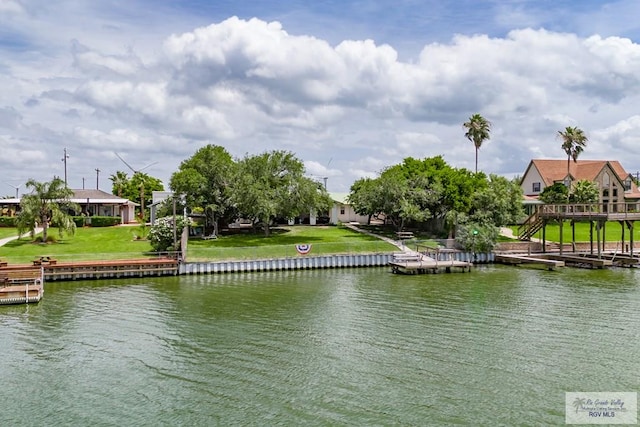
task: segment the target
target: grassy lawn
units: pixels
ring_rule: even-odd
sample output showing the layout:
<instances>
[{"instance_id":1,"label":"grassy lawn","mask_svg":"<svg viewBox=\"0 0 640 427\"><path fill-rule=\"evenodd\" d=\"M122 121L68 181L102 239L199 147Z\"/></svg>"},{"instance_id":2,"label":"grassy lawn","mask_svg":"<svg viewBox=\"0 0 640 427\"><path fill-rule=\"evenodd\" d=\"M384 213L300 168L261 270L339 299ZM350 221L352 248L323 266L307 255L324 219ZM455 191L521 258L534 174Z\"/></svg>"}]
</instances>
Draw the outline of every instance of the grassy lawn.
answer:
<instances>
[{"instance_id":1,"label":"grassy lawn","mask_svg":"<svg viewBox=\"0 0 640 427\"><path fill-rule=\"evenodd\" d=\"M220 236L214 240L191 239L188 244L187 261L231 259L256 259L290 257L299 256L296 250L295 244L312 244L311 255L321 255L341 253L366 253L389 252L397 251L397 247L375 237L353 231L345 227L327 226L285 226L272 229L269 237L262 234L252 234L248 232L240 232L236 234Z\"/></svg>"},{"instance_id":2,"label":"grassy lawn","mask_svg":"<svg viewBox=\"0 0 640 427\"><path fill-rule=\"evenodd\" d=\"M341 227L325 226L296 226L274 228L269 238L261 234L241 233L219 237L214 240L190 239L188 247L188 260L253 259L299 256L294 245L298 244L312 244L311 255L317 255L341 253L363 253L390 252L397 251L396 247L379 239ZM45 244L33 243L29 237L9 242L0 248L0 258L11 263L28 263L41 256L50 256L62 261L102 259L100 260L138 258L146 257L151 249L149 242L134 240L134 235L140 231L138 227L119 226L99 228L79 228L74 236L67 236L56 243ZM16 229L4 229L7 238L17 235ZM57 229L50 230L50 235L58 237Z\"/></svg>"},{"instance_id":3,"label":"grassy lawn","mask_svg":"<svg viewBox=\"0 0 640 427\"><path fill-rule=\"evenodd\" d=\"M75 236L67 236L56 243L43 244L35 243L28 237L10 242L0 248L0 258L11 263L29 263L34 259L41 256L50 256L62 261L102 259L100 260L139 258L146 257L145 253L152 249L148 241L134 241L134 233L138 233L138 227L118 226L116 227L92 228L77 228ZM49 234L58 238L58 229L52 229ZM14 228L14 233L8 236L17 235Z\"/></svg>"},{"instance_id":4,"label":"grassy lawn","mask_svg":"<svg viewBox=\"0 0 640 427\"><path fill-rule=\"evenodd\" d=\"M611 242L621 242L621 226L618 222L612 221L606 223L605 229L606 231L606 241ZM575 236L576 242L590 242L590 227L588 222L577 222L575 228ZM546 228L546 240L552 242L559 242L560 238L559 224L549 224ZM563 225L563 242L572 242L572 229L569 221L565 221ZM634 227L634 242L640 242L640 225ZM629 230L625 228L625 241L628 242L630 238ZM542 239L542 229L534 235L535 238ZM511 226L513 231L515 236L518 232L518 226ZM596 241L596 230L594 224L593 233L593 240Z\"/></svg>"},{"instance_id":5,"label":"grassy lawn","mask_svg":"<svg viewBox=\"0 0 640 427\"><path fill-rule=\"evenodd\" d=\"M4 238L17 236L17 228L11 227L0 227L0 239L4 239Z\"/></svg>"}]
</instances>

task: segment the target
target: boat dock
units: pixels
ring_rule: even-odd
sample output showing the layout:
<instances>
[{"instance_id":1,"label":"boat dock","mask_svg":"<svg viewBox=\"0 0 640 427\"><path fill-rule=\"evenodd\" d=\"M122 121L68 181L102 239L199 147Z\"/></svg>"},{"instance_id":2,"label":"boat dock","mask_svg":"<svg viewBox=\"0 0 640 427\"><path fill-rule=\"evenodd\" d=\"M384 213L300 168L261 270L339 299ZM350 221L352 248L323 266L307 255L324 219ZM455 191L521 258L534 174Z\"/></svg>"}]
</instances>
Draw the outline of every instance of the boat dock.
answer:
<instances>
[{"instance_id":1,"label":"boat dock","mask_svg":"<svg viewBox=\"0 0 640 427\"><path fill-rule=\"evenodd\" d=\"M611 254L605 253L600 255L600 258L611 261L615 265L620 266L633 267L640 263L640 258L636 256L632 256L628 254L622 253L613 253ZM595 258L598 256L594 254L581 254L582 256L591 258Z\"/></svg>"},{"instance_id":2,"label":"boat dock","mask_svg":"<svg viewBox=\"0 0 640 427\"><path fill-rule=\"evenodd\" d=\"M523 254L495 254L495 262L509 265L532 264L536 264L544 266L550 270L554 270L558 267L571 266L595 268L600 269L615 265L634 265L640 262L639 258L622 255L607 255L609 256L576 253L570 254L556 254L555 253L539 253L527 255Z\"/></svg>"},{"instance_id":3,"label":"boat dock","mask_svg":"<svg viewBox=\"0 0 640 427\"><path fill-rule=\"evenodd\" d=\"M44 280L42 268L32 267L11 267L4 265L0 270L0 305L11 304L16 304L35 303L40 301L43 295L44 289Z\"/></svg>"},{"instance_id":4,"label":"boat dock","mask_svg":"<svg viewBox=\"0 0 640 427\"><path fill-rule=\"evenodd\" d=\"M540 254L529 256L527 255L495 254L495 262L510 265L530 264L535 265L541 265L545 267L549 270L555 270L556 268L565 266L564 260L547 259L544 254Z\"/></svg>"},{"instance_id":5,"label":"boat dock","mask_svg":"<svg viewBox=\"0 0 640 427\"><path fill-rule=\"evenodd\" d=\"M457 261L452 259L446 260L438 260L418 253L416 254L395 254L393 258L389 263L393 273L400 274L425 274L447 272L445 273L458 272L470 272L473 264L469 262Z\"/></svg>"},{"instance_id":6,"label":"boat dock","mask_svg":"<svg viewBox=\"0 0 640 427\"><path fill-rule=\"evenodd\" d=\"M600 269L614 265L612 261L608 259L592 257L581 255L576 253L572 255L567 255L545 254L548 259L562 260L567 264L588 266L592 268L596 268Z\"/></svg>"},{"instance_id":7,"label":"boat dock","mask_svg":"<svg viewBox=\"0 0 640 427\"><path fill-rule=\"evenodd\" d=\"M136 277L178 275L178 261L173 258L154 258L152 259L112 260L102 261L84 261L68 262L58 261L42 263L45 278L49 281L60 281L92 279Z\"/></svg>"}]
</instances>

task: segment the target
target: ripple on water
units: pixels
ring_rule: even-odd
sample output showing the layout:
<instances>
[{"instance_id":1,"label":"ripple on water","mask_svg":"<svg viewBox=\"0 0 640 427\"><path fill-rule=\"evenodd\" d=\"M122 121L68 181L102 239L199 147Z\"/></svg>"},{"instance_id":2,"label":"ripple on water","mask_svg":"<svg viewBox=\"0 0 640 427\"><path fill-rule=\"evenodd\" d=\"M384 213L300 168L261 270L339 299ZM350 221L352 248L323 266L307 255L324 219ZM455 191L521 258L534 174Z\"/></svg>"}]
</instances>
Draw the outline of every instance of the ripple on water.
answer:
<instances>
[{"instance_id":1,"label":"ripple on water","mask_svg":"<svg viewBox=\"0 0 640 427\"><path fill-rule=\"evenodd\" d=\"M5 416L18 426L31 398L42 402L41 411L29 420L35 424L117 424L260 425L265 424L310 425L343 424L374 425L444 425L514 425L535 419L548 426L564 422L563 392L582 390L637 390L637 330L640 325L637 271L596 271L568 270L560 272L491 267L468 274L434 275L409 277L392 275L385 269L355 269L186 277L139 281L85 282L49 285L44 301L25 310L0 307L1 343L4 353L0 373L3 388L18 402Z\"/></svg>"}]
</instances>

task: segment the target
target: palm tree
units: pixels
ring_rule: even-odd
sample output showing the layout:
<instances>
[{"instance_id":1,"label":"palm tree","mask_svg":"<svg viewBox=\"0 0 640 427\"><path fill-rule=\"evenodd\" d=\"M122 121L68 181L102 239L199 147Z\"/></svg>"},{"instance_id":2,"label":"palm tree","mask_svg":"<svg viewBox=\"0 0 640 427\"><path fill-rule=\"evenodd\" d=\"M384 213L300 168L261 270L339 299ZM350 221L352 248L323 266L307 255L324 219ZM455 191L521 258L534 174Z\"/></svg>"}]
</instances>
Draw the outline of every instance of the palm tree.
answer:
<instances>
[{"instance_id":1,"label":"palm tree","mask_svg":"<svg viewBox=\"0 0 640 427\"><path fill-rule=\"evenodd\" d=\"M17 216L18 233L20 235L29 230L33 231L38 224L43 228L42 241L47 243L48 231L49 226L57 226L61 236L65 231L73 235L75 231L75 224L72 218L67 212L72 211L79 211L80 207L76 204L71 202L70 199L73 195L73 190L67 187L66 183L58 177L54 177L53 181L41 183L31 179L26 182L26 187L32 191L23 196L20 203L21 210Z\"/></svg>"},{"instance_id":2,"label":"palm tree","mask_svg":"<svg viewBox=\"0 0 640 427\"><path fill-rule=\"evenodd\" d=\"M570 165L570 160L573 159L576 163L579 156L583 151L586 146L588 139L582 130L576 127L566 127L564 131L558 131L558 135L562 140L562 148L567 155L567 175L569 175Z\"/></svg>"},{"instance_id":3,"label":"palm tree","mask_svg":"<svg viewBox=\"0 0 640 427\"><path fill-rule=\"evenodd\" d=\"M111 175L109 179L112 181L112 191L114 194L117 193L118 197L122 197L122 194L129 181L129 179L126 172L121 171L117 171L116 173Z\"/></svg>"},{"instance_id":4,"label":"palm tree","mask_svg":"<svg viewBox=\"0 0 640 427\"><path fill-rule=\"evenodd\" d=\"M483 142L491 138L490 137L491 123L478 113L476 113L469 118L469 121L464 123L463 127L467 129L465 137L474 143L476 152L475 167L476 174L478 170L478 152Z\"/></svg>"}]
</instances>

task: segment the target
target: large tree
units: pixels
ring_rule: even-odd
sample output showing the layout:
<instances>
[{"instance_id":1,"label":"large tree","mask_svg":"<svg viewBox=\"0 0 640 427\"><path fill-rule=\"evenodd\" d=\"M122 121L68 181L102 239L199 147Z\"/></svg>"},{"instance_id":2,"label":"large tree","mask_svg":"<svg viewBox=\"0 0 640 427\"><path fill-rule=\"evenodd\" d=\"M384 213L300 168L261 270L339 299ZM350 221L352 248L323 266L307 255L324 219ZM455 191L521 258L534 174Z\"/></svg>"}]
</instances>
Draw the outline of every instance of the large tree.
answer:
<instances>
[{"instance_id":1,"label":"large tree","mask_svg":"<svg viewBox=\"0 0 640 427\"><path fill-rule=\"evenodd\" d=\"M31 179L26 182L26 187L32 191L23 196L20 203L20 211L17 217L17 224L19 236L28 231L32 231L38 226L42 227L42 242L48 242L48 230L50 226L57 227L61 236L66 232L73 235L75 231L75 224L69 213L80 211L80 207L70 200L74 193L58 176L49 182L38 182Z\"/></svg>"},{"instance_id":2,"label":"large tree","mask_svg":"<svg viewBox=\"0 0 640 427\"><path fill-rule=\"evenodd\" d=\"M490 174L487 187L473 193L473 207L471 212L470 219L479 223L487 222L497 227L518 223L524 215L524 211L522 203L523 196L523 192L518 179L509 180L501 176Z\"/></svg>"},{"instance_id":3,"label":"large tree","mask_svg":"<svg viewBox=\"0 0 640 427\"><path fill-rule=\"evenodd\" d=\"M567 155L567 175L569 175L570 167L570 162L571 158L576 163L579 156L583 151L588 141L587 137L581 129L577 127L567 127L562 131L558 131L558 136L562 141L562 148Z\"/></svg>"},{"instance_id":4,"label":"large tree","mask_svg":"<svg viewBox=\"0 0 640 427\"><path fill-rule=\"evenodd\" d=\"M405 158L402 164L392 166L384 170L378 178L367 178L357 181L352 185L349 199L358 213L362 215L372 215L384 213L390 221L400 228L408 221L422 222L427 221L433 230L441 230L447 218L450 226L454 223L452 211L457 213L455 215L468 213L472 206L472 195L487 186L486 176L481 173L474 174L466 169L456 169L448 165L441 156L419 160L412 158Z\"/></svg>"},{"instance_id":5,"label":"large tree","mask_svg":"<svg viewBox=\"0 0 640 427\"><path fill-rule=\"evenodd\" d=\"M468 139L475 145L475 172L478 173L478 152L484 141L490 139L491 123L480 114L476 113L471 116L468 121L463 124L463 127L467 129L465 136Z\"/></svg>"},{"instance_id":6,"label":"large tree","mask_svg":"<svg viewBox=\"0 0 640 427\"><path fill-rule=\"evenodd\" d=\"M191 157L181 162L178 171L172 174L170 181L170 188L174 193L184 195L187 206L194 208L201 208L207 219L207 224L212 224L214 233L218 234L219 220L229 214L233 207L230 201L231 191L231 184L236 166L231 156L223 147L210 144L201 148Z\"/></svg>"},{"instance_id":7,"label":"large tree","mask_svg":"<svg viewBox=\"0 0 640 427\"><path fill-rule=\"evenodd\" d=\"M369 178L367 177L356 180L352 185L348 196L348 200L357 214L369 217L368 218L368 224L370 224L371 218L382 213L381 206L378 200L380 195L378 188L378 183L377 179Z\"/></svg>"},{"instance_id":8,"label":"large tree","mask_svg":"<svg viewBox=\"0 0 640 427\"><path fill-rule=\"evenodd\" d=\"M261 223L265 231L265 235L269 235L269 225L275 217L293 218L306 212L318 212L329 208L331 200L323 186L304 176L305 171L303 163L288 151L273 151L258 155L246 156L238 162L233 185L231 200L238 211L239 216L251 220L255 224Z\"/></svg>"}]
</instances>

